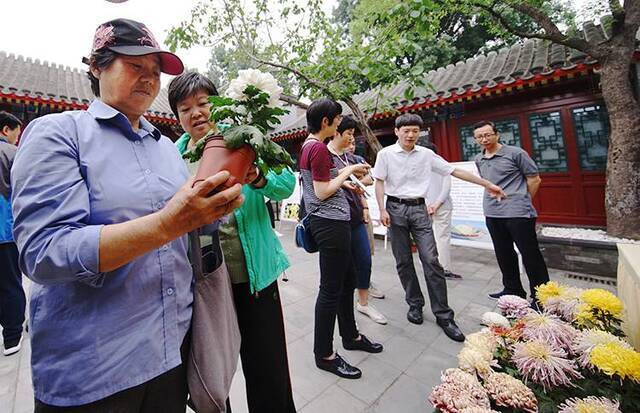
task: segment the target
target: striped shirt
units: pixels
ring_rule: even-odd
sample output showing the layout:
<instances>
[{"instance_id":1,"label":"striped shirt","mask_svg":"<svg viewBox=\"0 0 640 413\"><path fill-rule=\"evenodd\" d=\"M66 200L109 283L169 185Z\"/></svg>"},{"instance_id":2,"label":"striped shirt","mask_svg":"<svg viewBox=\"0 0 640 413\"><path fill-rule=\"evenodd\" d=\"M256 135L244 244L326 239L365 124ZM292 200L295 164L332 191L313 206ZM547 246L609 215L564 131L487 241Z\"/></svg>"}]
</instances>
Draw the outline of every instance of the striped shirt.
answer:
<instances>
[{"instance_id":1,"label":"striped shirt","mask_svg":"<svg viewBox=\"0 0 640 413\"><path fill-rule=\"evenodd\" d=\"M339 188L335 193L328 198L322 201L316 196L312 181L328 182L339 174L339 171L333 162L326 145L316 140L306 141L302 148L300 156L300 170L302 182L303 197L307 213L324 218L342 221L350 221L350 209L343 189Z\"/></svg>"}]
</instances>

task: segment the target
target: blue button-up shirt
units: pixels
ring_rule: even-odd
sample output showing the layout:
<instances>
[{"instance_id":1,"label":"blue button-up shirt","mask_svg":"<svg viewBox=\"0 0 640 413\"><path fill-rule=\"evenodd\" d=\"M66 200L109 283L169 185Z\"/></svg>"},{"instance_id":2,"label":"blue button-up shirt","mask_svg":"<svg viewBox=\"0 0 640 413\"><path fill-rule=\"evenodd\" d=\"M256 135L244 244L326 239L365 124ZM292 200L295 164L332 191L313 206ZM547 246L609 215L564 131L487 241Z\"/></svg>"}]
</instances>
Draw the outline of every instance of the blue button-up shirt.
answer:
<instances>
[{"instance_id":1,"label":"blue button-up shirt","mask_svg":"<svg viewBox=\"0 0 640 413\"><path fill-rule=\"evenodd\" d=\"M188 238L183 236L134 260L113 272L99 273L99 239L102 226L127 221L159 211L188 178L187 169L173 143L142 117L139 131L134 131L125 115L96 99L87 110L48 115L32 121L25 130L11 173L13 192L14 234L20 253L20 265L23 272L34 281L30 306L33 384L36 398L48 404L63 406L86 404L145 382L181 364L180 346L190 325L193 298L192 270L187 258Z\"/></svg>"}]
</instances>

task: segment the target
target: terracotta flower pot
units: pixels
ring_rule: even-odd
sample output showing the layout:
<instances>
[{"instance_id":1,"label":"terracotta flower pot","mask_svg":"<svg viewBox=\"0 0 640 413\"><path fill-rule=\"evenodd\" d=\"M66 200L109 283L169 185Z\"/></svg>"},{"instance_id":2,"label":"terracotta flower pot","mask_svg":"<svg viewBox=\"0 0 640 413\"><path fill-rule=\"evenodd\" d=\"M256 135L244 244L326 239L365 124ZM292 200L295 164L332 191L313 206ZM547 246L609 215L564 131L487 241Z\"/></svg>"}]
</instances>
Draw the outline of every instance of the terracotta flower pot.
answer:
<instances>
[{"instance_id":1,"label":"terracotta flower pot","mask_svg":"<svg viewBox=\"0 0 640 413\"><path fill-rule=\"evenodd\" d=\"M247 144L238 149L228 149L222 136L212 136L207 138L204 150L196 175L194 185L219 172L225 170L229 171L231 177L221 186L225 189L230 187L238 183L243 183L250 168L255 159L255 153L252 147Z\"/></svg>"}]
</instances>

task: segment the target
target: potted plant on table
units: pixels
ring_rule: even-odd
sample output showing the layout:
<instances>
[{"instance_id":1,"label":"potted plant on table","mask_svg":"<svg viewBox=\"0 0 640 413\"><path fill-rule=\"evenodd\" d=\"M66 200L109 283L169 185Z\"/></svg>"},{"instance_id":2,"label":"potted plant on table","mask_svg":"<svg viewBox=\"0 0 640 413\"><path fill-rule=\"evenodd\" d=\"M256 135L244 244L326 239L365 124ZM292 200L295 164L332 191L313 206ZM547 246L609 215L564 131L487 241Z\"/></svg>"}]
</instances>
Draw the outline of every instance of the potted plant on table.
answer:
<instances>
[{"instance_id":1,"label":"potted plant on table","mask_svg":"<svg viewBox=\"0 0 640 413\"><path fill-rule=\"evenodd\" d=\"M194 185L203 180L223 170L229 171L231 176L224 186L229 187L237 183L243 183L251 165L254 163L264 177L270 169L279 174L284 168L293 166L293 161L289 153L267 136L268 131L280 122L279 117L289 112L277 106L282 89L271 74L252 69L239 70L239 77L231 81L224 96L210 96L211 109L210 120L215 123L225 122L228 126L221 132L212 129L192 150L182 156L192 162L200 161Z\"/></svg>"}]
</instances>

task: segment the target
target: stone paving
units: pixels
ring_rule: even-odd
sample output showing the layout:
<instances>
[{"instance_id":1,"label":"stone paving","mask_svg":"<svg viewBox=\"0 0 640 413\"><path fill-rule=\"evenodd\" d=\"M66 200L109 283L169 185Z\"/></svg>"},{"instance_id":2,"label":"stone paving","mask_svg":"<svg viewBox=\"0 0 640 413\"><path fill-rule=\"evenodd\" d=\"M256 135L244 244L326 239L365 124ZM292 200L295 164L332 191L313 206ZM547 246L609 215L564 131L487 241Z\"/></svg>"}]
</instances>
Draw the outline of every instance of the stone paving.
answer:
<instances>
[{"instance_id":1,"label":"stone paving","mask_svg":"<svg viewBox=\"0 0 640 413\"><path fill-rule=\"evenodd\" d=\"M284 307L289 360L296 407L301 413L330 412L365 412L394 413L429 412L433 410L426 400L432 387L438 384L441 370L456 365L456 356L462 345L448 339L436 324L427 304L424 324L419 326L409 323L406 318L407 306L404 301L404 293L399 283L391 250L384 250L382 241L376 240L372 280L387 296L382 300L372 299L372 304L390 320L387 325L378 325L356 311L356 317L360 331L386 346L381 354L371 354L343 350L336 327L334 344L337 351L364 372L360 380L346 380L316 369L312 352L314 306L319 277L318 254L308 254L292 245L292 224L284 223L278 228L283 234L281 240L290 256L292 266L286 273L290 281L280 281L280 289ZM495 303L487 298L487 293L497 291L501 288L500 274L492 251L458 247L452 247L453 271L464 276L462 281L449 281L449 303L455 311L458 324L464 333L472 333L480 328L479 322L482 314L495 308ZM30 357L30 345L27 334L20 353L7 357L0 356L0 412L33 412L33 399L29 361ZM246 412L244 381L239 365L230 396L234 413ZM567 279L565 274L552 270L552 279L583 287L595 286L586 281ZM421 277L422 271L416 254L413 255ZM421 284L426 297L426 289L423 278ZM597 283L598 287L613 288Z\"/></svg>"}]
</instances>

